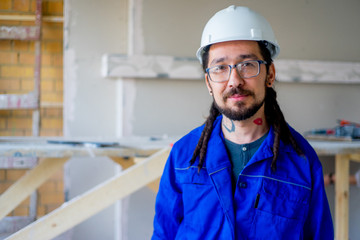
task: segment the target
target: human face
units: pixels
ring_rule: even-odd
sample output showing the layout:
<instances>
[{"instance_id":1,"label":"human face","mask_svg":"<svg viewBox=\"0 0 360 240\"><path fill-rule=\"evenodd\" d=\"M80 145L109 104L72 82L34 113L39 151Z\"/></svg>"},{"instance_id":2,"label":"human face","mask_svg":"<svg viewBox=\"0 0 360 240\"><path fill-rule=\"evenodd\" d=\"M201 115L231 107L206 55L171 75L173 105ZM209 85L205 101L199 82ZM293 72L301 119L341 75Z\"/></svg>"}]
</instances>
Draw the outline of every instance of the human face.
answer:
<instances>
[{"instance_id":1,"label":"human face","mask_svg":"<svg viewBox=\"0 0 360 240\"><path fill-rule=\"evenodd\" d=\"M275 79L275 70L273 65L271 65L267 73L265 64L260 64L260 73L257 77L242 79L234 68L227 82L220 83L212 82L206 73L205 75L207 86L213 97L216 106L221 113L230 119L239 121L247 119L255 115L260 109L262 115L264 110L263 106L265 97L266 86L271 87ZM254 41L231 41L212 45L209 50L208 67L225 64L232 65L237 64L240 62L251 60L263 60L258 43Z\"/></svg>"}]
</instances>

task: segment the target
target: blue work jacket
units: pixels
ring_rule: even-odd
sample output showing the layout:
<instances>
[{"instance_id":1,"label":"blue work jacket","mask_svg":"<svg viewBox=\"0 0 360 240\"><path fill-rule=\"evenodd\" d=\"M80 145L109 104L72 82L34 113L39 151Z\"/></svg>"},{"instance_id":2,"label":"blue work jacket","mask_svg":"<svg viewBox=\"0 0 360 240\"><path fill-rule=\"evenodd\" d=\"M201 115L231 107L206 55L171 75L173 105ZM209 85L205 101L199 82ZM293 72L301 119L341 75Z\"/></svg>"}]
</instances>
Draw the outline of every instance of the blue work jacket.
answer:
<instances>
[{"instance_id":1,"label":"blue work jacket","mask_svg":"<svg viewBox=\"0 0 360 240\"><path fill-rule=\"evenodd\" d=\"M334 233L331 215L324 187L322 166L314 150L302 136L291 128L290 130L305 155L300 157L292 147L281 142L275 172L270 167L273 155L272 151L274 136L272 128L260 147L239 175L236 184L232 179L232 166L227 153L221 128L222 117L218 117L215 122L213 131L207 147L207 152L203 168L198 173L197 162L191 167L189 163L201 134L203 126L194 130L175 143L167 162L161 179L159 191L156 200L153 239L207 239L237 239L296 240L301 239L334 240Z\"/></svg>"}]
</instances>

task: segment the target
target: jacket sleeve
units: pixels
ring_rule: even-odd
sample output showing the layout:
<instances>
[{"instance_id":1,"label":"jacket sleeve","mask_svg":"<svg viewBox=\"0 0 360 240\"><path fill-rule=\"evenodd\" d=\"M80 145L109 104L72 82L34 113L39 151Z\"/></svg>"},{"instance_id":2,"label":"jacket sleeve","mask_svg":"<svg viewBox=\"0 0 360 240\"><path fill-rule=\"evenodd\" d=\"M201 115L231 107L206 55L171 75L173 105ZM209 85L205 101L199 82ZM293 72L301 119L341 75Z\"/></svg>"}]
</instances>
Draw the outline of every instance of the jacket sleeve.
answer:
<instances>
[{"instance_id":1,"label":"jacket sleeve","mask_svg":"<svg viewBox=\"0 0 360 240\"><path fill-rule=\"evenodd\" d=\"M309 209L308 215L304 225L304 239L319 240L334 240L334 232L332 219L327 198L324 186L323 172L321 164L317 156L314 156L315 161L311 167L312 187L312 192Z\"/></svg>"},{"instance_id":2,"label":"jacket sleeve","mask_svg":"<svg viewBox=\"0 0 360 240\"><path fill-rule=\"evenodd\" d=\"M169 157L165 166L163 174L161 178L159 189L156 199L155 207L154 228L152 239L165 239L169 240L171 239L175 239L177 232L183 218L183 206L182 199L181 190L175 180L174 157L174 151L172 151Z\"/></svg>"}]
</instances>

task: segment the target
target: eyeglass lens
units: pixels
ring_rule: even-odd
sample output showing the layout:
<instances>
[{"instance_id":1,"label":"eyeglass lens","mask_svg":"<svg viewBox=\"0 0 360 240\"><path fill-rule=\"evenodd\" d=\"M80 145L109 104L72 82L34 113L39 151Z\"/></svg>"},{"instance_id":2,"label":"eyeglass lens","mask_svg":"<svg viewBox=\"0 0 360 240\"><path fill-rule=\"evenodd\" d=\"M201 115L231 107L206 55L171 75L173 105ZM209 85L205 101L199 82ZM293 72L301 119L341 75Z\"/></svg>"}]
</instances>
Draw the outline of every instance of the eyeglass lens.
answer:
<instances>
[{"instance_id":1,"label":"eyeglass lens","mask_svg":"<svg viewBox=\"0 0 360 240\"><path fill-rule=\"evenodd\" d=\"M234 66L228 65L220 65L209 68L208 74L209 72L210 78L210 79L215 82L224 82L229 80L231 74L231 70L236 67L237 72L240 76L242 78L249 78L257 76L259 73L259 62L254 60L255 61L250 61L242 62Z\"/></svg>"}]
</instances>

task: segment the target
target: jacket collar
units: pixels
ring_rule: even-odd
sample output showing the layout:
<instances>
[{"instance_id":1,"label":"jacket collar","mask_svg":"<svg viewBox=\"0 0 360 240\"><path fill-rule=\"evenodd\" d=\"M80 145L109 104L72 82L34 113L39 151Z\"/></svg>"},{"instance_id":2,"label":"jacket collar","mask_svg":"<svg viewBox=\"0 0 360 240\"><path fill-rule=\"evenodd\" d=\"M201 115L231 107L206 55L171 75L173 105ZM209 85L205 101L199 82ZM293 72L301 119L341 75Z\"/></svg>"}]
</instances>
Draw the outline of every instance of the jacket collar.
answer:
<instances>
[{"instance_id":1,"label":"jacket collar","mask_svg":"<svg viewBox=\"0 0 360 240\"><path fill-rule=\"evenodd\" d=\"M218 116L213 125L213 129L208 145L207 152L205 160L205 164L209 174L220 170L227 167L231 167L231 163L227 154L227 151L224 142L224 137L221 126L222 116ZM264 141L248 164L250 164L269 158L273 158L273 154L272 150L275 136L273 127L270 126L269 134ZM287 152L293 152L295 151L291 146L280 141L280 150Z\"/></svg>"}]
</instances>

